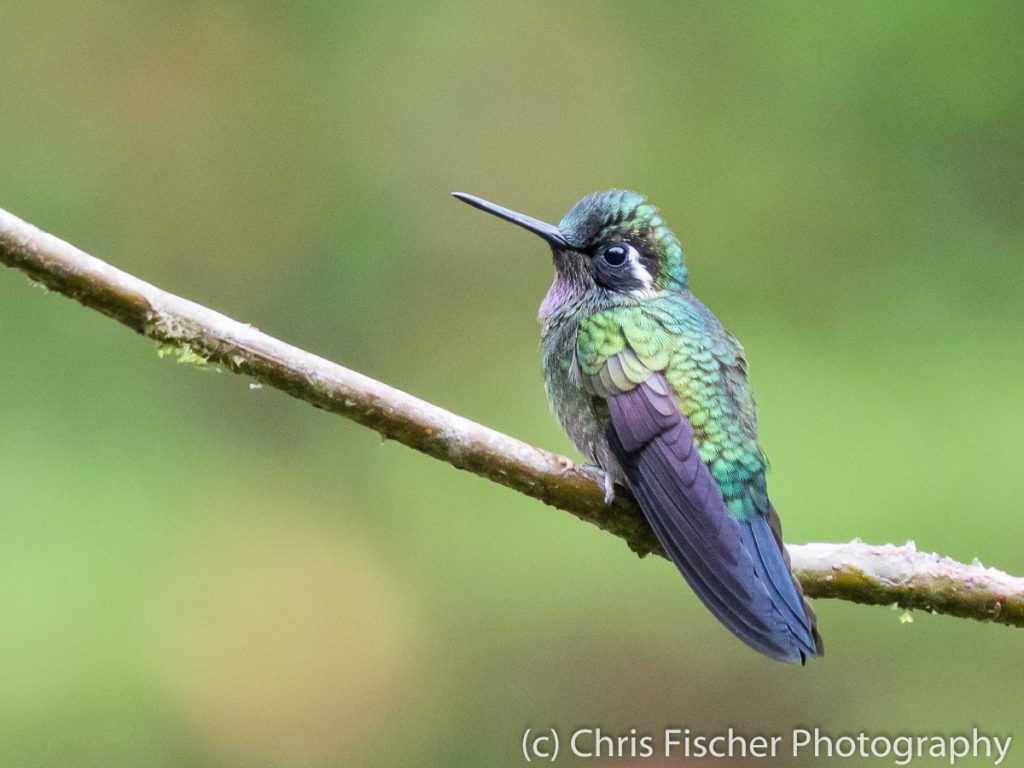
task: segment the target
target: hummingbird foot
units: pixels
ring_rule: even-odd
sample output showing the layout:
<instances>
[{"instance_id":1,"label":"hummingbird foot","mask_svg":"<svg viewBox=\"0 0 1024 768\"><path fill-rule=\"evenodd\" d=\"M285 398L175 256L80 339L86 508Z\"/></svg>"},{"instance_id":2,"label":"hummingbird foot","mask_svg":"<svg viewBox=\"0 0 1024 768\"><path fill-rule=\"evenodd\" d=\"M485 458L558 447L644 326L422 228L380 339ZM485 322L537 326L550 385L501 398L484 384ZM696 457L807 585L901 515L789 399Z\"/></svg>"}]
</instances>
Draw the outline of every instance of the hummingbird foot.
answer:
<instances>
[{"instance_id":1,"label":"hummingbird foot","mask_svg":"<svg viewBox=\"0 0 1024 768\"><path fill-rule=\"evenodd\" d=\"M598 465L589 463L581 464L581 469L592 476L603 487L605 504L609 505L614 501L615 495L614 485L615 483L615 478L613 474L605 470Z\"/></svg>"}]
</instances>

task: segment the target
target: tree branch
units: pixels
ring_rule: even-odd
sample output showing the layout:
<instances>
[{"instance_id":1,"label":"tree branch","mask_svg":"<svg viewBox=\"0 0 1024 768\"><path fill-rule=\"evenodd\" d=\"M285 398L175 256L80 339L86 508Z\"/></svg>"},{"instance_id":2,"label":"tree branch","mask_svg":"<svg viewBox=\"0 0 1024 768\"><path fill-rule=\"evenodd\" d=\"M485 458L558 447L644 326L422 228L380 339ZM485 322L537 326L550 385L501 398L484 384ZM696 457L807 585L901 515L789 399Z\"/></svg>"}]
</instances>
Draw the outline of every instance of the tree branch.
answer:
<instances>
[{"instance_id":1,"label":"tree branch","mask_svg":"<svg viewBox=\"0 0 1024 768\"><path fill-rule=\"evenodd\" d=\"M274 338L201 305L166 292L93 257L0 209L0 262L25 272L32 280L116 319L139 333L175 349L185 360L209 361L254 378L324 410L349 418L405 445L567 511L625 540L636 553L663 553L629 492L621 488L613 504L605 505L601 488L592 475L561 456L536 448ZM868 604L900 606L1024 627L1024 580L978 564L966 565L937 555L917 552L913 544L870 546L857 541L846 544L815 543L789 546L794 570L809 596L838 598Z\"/></svg>"}]
</instances>

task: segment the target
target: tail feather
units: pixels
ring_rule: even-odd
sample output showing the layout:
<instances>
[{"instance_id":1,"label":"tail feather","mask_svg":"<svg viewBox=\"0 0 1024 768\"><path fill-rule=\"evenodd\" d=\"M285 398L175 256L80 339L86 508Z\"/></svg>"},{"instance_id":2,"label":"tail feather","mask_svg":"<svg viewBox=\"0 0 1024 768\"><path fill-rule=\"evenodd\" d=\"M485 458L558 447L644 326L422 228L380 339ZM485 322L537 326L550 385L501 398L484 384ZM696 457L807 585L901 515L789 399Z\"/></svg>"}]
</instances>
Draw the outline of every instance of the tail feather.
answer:
<instances>
[{"instance_id":1,"label":"tail feather","mask_svg":"<svg viewBox=\"0 0 1024 768\"><path fill-rule=\"evenodd\" d=\"M740 521L739 526L744 545L750 555L758 577L768 591L774 605L800 644L802 653L810 657L822 655L820 639L817 635L813 614L808 615L808 610L798 583L793 576L788 563L784 547L780 547L765 517L757 516L747 521Z\"/></svg>"}]
</instances>

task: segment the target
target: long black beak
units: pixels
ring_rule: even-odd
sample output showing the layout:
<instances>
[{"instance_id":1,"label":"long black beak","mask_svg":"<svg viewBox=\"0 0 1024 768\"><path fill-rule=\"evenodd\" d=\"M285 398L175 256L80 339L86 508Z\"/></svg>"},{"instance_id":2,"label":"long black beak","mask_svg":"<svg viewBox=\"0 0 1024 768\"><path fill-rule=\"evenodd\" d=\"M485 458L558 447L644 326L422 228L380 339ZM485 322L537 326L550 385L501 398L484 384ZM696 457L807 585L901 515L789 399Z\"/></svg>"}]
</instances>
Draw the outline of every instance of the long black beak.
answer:
<instances>
[{"instance_id":1,"label":"long black beak","mask_svg":"<svg viewBox=\"0 0 1024 768\"><path fill-rule=\"evenodd\" d=\"M566 247L571 247L558 227L506 208L469 194L458 192L452 192L453 196L472 206L524 228L538 235L551 244Z\"/></svg>"}]
</instances>

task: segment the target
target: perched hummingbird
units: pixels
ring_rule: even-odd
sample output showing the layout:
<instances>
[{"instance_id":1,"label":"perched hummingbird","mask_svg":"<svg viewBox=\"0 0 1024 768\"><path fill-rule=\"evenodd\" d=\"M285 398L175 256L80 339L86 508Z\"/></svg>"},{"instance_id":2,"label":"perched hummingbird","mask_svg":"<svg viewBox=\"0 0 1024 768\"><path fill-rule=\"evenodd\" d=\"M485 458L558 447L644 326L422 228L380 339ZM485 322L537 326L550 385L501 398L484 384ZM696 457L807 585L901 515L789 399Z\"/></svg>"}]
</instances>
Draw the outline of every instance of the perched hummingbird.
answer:
<instances>
[{"instance_id":1,"label":"perched hummingbird","mask_svg":"<svg viewBox=\"0 0 1024 768\"><path fill-rule=\"evenodd\" d=\"M552 409L575 446L604 472L605 499L611 502L615 481L629 486L663 548L703 603L729 630L754 649L780 662L801 663L824 652L815 619L790 568L777 513L768 499L765 477L767 461L757 439L756 416L741 345L690 291L681 246L652 204L635 192L612 190L585 196L554 226L465 193L453 193L458 199L537 234L551 246L556 275L540 307L545 387Z\"/></svg>"}]
</instances>

